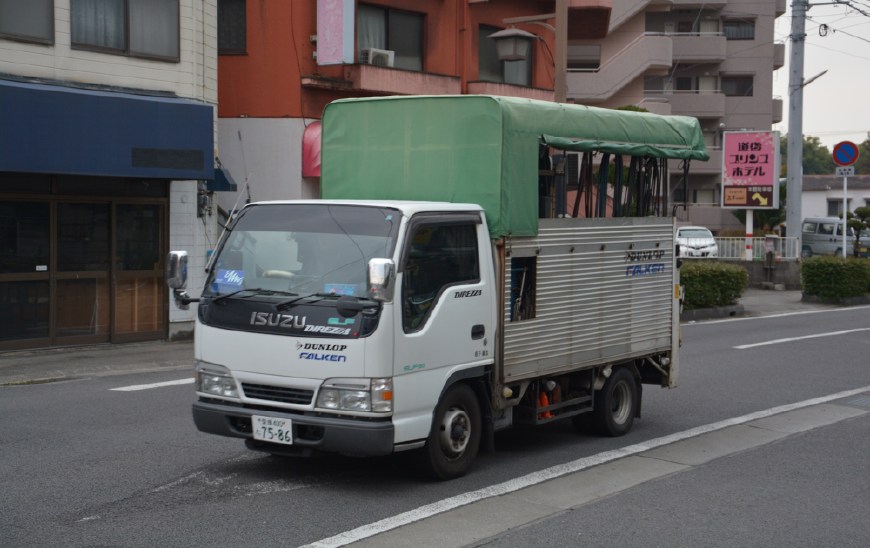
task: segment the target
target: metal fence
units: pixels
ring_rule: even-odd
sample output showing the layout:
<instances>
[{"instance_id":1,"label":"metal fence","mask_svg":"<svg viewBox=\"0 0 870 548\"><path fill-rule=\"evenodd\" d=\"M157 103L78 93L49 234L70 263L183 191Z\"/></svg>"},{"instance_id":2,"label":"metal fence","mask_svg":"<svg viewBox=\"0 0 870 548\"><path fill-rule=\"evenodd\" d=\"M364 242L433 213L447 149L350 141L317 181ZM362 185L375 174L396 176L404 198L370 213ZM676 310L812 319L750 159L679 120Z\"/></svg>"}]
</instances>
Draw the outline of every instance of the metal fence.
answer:
<instances>
[{"instance_id":1,"label":"metal fence","mask_svg":"<svg viewBox=\"0 0 870 548\"><path fill-rule=\"evenodd\" d=\"M798 247L798 239L790 237L758 237L752 239L752 260L760 261L765 260L767 252L771 250L775 252L777 260L798 260L800 253ZM718 257L728 259L746 259L746 238L740 237L715 237L718 247Z\"/></svg>"}]
</instances>

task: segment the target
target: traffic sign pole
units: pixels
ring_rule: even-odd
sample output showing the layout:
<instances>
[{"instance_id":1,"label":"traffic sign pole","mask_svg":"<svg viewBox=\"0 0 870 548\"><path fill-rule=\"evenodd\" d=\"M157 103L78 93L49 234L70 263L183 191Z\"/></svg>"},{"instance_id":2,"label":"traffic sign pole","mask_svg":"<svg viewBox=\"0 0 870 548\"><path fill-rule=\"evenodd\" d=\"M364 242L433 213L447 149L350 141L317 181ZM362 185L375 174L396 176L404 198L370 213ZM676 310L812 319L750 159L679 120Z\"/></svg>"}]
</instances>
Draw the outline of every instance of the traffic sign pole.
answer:
<instances>
[{"instance_id":1,"label":"traffic sign pole","mask_svg":"<svg viewBox=\"0 0 870 548\"><path fill-rule=\"evenodd\" d=\"M858 147L855 143L848 141L843 141L834 146L832 154L832 158L835 164L837 164L836 173L838 175L842 174L843 178L843 230L842 257L846 258L847 254L848 214L847 183L849 175L854 174L854 167L850 167L857 162L860 153Z\"/></svg>"}]
</instances>

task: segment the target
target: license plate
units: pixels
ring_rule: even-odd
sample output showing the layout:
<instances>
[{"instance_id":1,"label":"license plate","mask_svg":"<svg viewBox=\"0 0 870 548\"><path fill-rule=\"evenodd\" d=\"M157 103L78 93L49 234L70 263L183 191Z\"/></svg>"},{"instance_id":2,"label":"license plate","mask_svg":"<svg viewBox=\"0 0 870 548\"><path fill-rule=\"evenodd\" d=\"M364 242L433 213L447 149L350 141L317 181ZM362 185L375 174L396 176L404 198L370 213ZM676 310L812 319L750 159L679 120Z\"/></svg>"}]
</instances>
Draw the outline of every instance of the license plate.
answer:
<instances>
[{"instance_id":1,"label":"license plate","mask_svg":"<svg viewBox=\"0 0 870 548\"><path fill-rule=\"evenodd\" d=\"M262 416L253 415L252 418L253 439L276 443L293 445L292 428L292 423L291 419Z\"/></svg>"}]
</instances>

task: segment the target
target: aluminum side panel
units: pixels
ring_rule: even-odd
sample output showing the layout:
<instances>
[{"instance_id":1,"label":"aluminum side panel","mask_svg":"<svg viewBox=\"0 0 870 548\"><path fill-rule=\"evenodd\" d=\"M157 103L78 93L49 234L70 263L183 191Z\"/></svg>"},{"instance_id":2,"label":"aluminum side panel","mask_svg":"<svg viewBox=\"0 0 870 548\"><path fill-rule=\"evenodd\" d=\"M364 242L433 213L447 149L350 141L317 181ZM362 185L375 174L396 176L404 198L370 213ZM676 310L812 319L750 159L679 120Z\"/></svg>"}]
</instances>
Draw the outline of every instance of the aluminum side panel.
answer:
<instances>
[{"instance_id":1,"label":"aluminum side panel","mask_svg":"<svg viewBox=\"0 0 870 548\"><path fill-rule=\"evenodd\" d=\"M619 218L615 219L542 219L538 237L513 239L508 242L507 270L504 277L506 295L511 295L512 284L510 258L537 256L536 315L533 319L512 322L509 298L504 305L504 330L503 381L510 381L584 367L612 363L650 354L670 351L672 347L674 273L674 228L671 219L655 218Z\"/></svg>"}]
</instances>

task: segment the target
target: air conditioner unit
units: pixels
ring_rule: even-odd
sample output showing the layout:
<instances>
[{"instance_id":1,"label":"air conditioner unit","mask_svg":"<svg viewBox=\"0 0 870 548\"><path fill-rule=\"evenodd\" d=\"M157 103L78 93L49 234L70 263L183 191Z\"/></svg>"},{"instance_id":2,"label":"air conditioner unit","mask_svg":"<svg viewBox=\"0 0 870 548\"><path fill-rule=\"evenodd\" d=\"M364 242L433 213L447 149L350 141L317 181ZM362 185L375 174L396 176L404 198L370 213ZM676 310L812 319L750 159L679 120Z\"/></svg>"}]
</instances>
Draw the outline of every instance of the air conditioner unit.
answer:
<instances>
[{"instance_id":1,"label":"air conditioner unit","mask_svg":"<svg viewBox=\"0 0 870 548\"><path fill-rule=\"evenodd\" d=\"M395 52L391 50L387 50L375 48L366 48L360 50L359 60L361 64L367 64L388 67L393 67L394 63Z\"/></svg>"}]
</instances>

